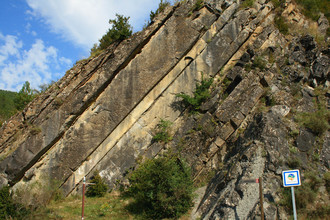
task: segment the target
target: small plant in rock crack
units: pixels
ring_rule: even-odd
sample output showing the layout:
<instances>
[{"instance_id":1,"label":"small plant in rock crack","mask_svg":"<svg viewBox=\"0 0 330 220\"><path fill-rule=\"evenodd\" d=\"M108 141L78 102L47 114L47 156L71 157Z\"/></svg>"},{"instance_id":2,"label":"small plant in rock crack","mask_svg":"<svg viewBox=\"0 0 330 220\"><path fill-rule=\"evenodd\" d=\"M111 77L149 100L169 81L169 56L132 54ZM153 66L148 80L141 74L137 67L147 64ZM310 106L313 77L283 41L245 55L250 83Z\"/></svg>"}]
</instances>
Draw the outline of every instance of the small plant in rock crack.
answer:
<instances>
[{"instance_id":1,"label":"small plant in rock crack","mask_svg":"<svg viewBox=\"0 0 330 220\"><path fill-rule=\"evenodd\" d=\"M209 89L211 86L213 82L213 78L205 79L204 80L204 76L202 74L202 79L200 83L198 81L196 84L196 88L194 92L193 91L193 96L188 95L182 92L178 94L176 94L176 97L182 98L183 105L188 108L190 108L191 112L194 113L198 112L200 108L202 103L207 100L210 96L211 95Z\"/></svg>"},{"instance_id":2,"label":"small plant in rock crack","mask_svg":"<svg viewBox=\"0 0 330 220\"><path fill-rule=\"evenodd\" d=\"M153 141L158 142L162 142L167 143L172 140L172 137L170 135L170 128L172 124L172 122L170 121L161 119L159 123L157 124L156 129L156 133L154 137L153 136Z\"/></svg>"},{"instance_id":3,"label":"small plant in rock crack","mask_svg":"<svg viewBox=\"0 0 330 220\"><path fill-rule=\"evenodd\" d=\"M204 0L197 0L192 9L192 11L197 11L201 9L204 5Z\"/></svg>"}]
</instances>

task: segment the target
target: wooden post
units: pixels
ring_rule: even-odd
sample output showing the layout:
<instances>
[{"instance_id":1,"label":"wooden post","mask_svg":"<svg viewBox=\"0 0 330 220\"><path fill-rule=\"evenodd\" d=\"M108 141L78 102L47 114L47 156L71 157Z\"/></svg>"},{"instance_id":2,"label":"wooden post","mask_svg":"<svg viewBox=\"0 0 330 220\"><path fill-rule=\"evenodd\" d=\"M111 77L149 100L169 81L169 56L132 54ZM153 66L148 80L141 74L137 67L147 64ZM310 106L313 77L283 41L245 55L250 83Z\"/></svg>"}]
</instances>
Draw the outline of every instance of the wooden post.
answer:
<instances>
[{"instance_id":1,"label":"wooden post","mask_svg":"<svg viewBox=\"0 0 330 220\"><path fill-rule=\"evenodd\" d=\"M84 209L85 195L86 182L86 178L84 176L83 183L82 198L82 213L81 220L84 220Z\"/></svg>"},{"instance_id":2,"label":"wooden post","mask_svg":"<svg viewBox=\"0 0 330 220\"><path fill-rule=\"evenodd\" d=\"M263 201L263 194L262 183L262 179L263 178L259 177L259 188L260 204L261 216L261 220L264 220L264 216Z\"/></svg>"}]
</instances>

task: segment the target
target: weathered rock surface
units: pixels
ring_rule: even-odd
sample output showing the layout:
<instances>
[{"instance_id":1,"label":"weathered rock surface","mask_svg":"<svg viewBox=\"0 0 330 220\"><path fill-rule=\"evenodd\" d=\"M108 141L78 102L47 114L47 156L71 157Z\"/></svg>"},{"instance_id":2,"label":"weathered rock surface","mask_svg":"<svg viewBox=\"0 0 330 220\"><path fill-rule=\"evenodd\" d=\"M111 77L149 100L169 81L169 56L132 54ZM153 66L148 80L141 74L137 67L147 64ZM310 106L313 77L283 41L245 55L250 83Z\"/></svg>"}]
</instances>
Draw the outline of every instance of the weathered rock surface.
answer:
<instances>
[{"instance_id":1,"label":"weathered rock surface","mask_svg":"<svg viewBox=\"0 0 330 220\"><path fill-rule=\"evenodd\" d=\"M199 183L210 177L210 173L216 173L213 179L209 181L192 214L192 218L213 219L260 219L258 185L246 182L251 179L262 178L264 186L264 206L266 219L287 219L287 210L278 204L281 199L281 171L287 169L301 169L303 173L318 170L320 177L329 170L329 131L317 137L301 122L297 122L297 114L310 114L316 111L329 112L329 49L320 49L311 35L295 36L283 36L274 25L274 7L270 1L260 0L254 2L253 8L242 8L238 1L224 0L210 0L197 12L193 12L194 1L167 8L164 13L158 16L149 27L123 42L112 45L100 55L80 62L52 87L28 105L26 109L12 118L0 131L0 185L10 184L15 189L46 179L55 179L61 183L61 188L66 195L76 191L84 176L90 177L97 169L110 187L116 187L116 182L125 181L125 176L137 163L137 159L154 157L170 149L178 151L192 167L195 182ZM194 115L184 108L176 94L180 93L193 94L196 83L204 77L214 77L210 99L203 103L198 114ZM161 118L173 122L171 129L173 140L166 144L154 142L155 128ZM290 19L296 19L298 10L288 1L283 13ZM305 22L300 17L297 25L305 26Z\"/></svg>"}]
</instances>

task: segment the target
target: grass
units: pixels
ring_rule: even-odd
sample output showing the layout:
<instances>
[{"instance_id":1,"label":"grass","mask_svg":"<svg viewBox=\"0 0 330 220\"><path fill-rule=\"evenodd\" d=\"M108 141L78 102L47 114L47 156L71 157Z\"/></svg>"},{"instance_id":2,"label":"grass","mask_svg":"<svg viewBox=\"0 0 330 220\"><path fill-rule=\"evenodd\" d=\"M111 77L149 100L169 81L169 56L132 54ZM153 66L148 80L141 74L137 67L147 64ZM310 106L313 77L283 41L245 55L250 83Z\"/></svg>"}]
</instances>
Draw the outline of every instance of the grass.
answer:
<instances>
[{"instance_id":1,"label":"grass","mask_svg":"<svg viewBox=\"0 0 330 220\"><path fill-rule=\"evenodd\" d=\"M329 124L330 118L330 111L326 109L320 109L316 111L311 113L307 112L298 114L296 117L296 119L300 125L310 129L315 134L320 136L326 131L330 128Z\"/></svg>"},{"instance_id":2,"label":"grass","mask_svg":"<svg viewBox=\"0 0 330 220\"><path fill-rule=\"evenodd\" d=\"M252 68L259 68L261 71L265 69L267 63L266 62L263 58L262 56L256 56L253 61Z\"/></svg>"},{"instance_id":3,"label":"grass","mask_svg":"<svg viewBox=\"0 0 330 220\"><path fill-rule=\"evenodd\" d=\"M316 21L319 19L320 15L320 13L325 13L323 14L327 17L328 21L330 17L330 5L328 0L294 0L300 5L301 5L303 10L302 11L304 15L310 18L315 21Z\"/></svg>"},{"instance_id":4,"label":"grass","mask_svg":"<svg viewBox=\"0 0 330 220\"><path fill-rule=\"evenodd\" d=\"M153 137L153 141L158 142L168 143L168 142L172 140L172 137L170 135L170 128L173 123L172 122L167 120L161 119L159 123L157 124L156 129L156 133Z\"/></svg>"},{"instance_id":5,"label":"grass","mask_svg":"<svg viewBox=\"0 0 330 220\"><path fill-rule=\"evenodd\" d=\"M245 0L245 1L241 3L240 8L242 9L247 8L251 8L253 6L254 2L254 0Z\"/></svg>"},{"instance_id":6,"label":"grass","mask_svg":"<svg viewBox=\"0 0 330 220\"><path fill-rule=\"evenodd\" d=\"M129 204L133 201L120 195L119 191L113 191L115 192L108 193L103 197L97 197L91 198L85 197L84 219L103 220L109 219L114 220L120 220L124 219L128 220L139 219L143 220L143 216L129 212ZM82 203L82 199L81 195L73 195L59 201L53 201L45 207L37 210L24 218L28 220L42 220L46 219L55 220L64 220L81 219ZM180 218L180 220L189 220L189 213Z\"/></svg>"},{"instance_id":7,"label":"grass","mask_svg":"<svg viewBox=\"0 0 330 220\"><path fill-rule=\"evenodd\" d=\"M132 215L126 210L125 205L129 202L121 197L117 191L113 193L108 193L103 197L97 197L91 198L85 197L85 206L84 215L85 219L112 219L116 220L125 219L134 219ZM81 218L82 205L82 201L81 196L71 196L61 201L55 202L50 203L48 206L37 211L30 216L30 219L42 220L43 219L60 219L64 220L79 219Z\"/></svg>"}]
</instances>

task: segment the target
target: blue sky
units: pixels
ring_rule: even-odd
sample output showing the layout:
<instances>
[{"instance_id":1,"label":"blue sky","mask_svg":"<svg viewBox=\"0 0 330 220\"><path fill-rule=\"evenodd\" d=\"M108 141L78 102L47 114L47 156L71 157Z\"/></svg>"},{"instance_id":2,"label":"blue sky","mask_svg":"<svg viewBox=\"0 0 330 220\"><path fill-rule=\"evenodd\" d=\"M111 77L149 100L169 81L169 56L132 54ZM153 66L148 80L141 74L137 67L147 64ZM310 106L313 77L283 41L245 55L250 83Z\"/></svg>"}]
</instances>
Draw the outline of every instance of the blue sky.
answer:
<instances>
[{"instance_id":1,"label":"blue sky","mask_svg":"<svg viewBox=\"0 0 330 220\"><path fill-rule=\"evenodd\" d=\"M109 19L116 19L116 13L126 16L130 16L130 23L133 27L134 32L141 30L144 24L149 18L150 11L157 9L160 0L0 0L0 89L5 90L16 91L20 90L25 81L29 81L34 89L39 89L40 85L59 79L65 74L66 70L70 69L76 61L88 57L90 49L106 32L110 26L108 23Z\"/></svg>"}]
</instances>

